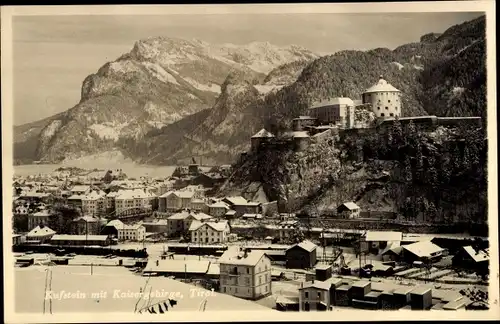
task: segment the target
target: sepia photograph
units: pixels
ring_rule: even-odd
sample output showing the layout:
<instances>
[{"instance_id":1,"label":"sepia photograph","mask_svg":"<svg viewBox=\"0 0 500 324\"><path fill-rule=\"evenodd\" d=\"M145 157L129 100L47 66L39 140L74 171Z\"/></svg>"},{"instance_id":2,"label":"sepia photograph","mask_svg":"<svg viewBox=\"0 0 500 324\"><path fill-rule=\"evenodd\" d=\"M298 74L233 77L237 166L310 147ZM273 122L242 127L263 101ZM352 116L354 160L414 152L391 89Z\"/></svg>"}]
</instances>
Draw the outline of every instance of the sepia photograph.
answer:
<instances>
[{"instance_id":1,"label":"sepia photograph","mask_svg":"<svg viewBox=\"0 0 500 324\"><path fill-rule=\"evenodd\" d=\"M499 319L496 124L496 66L494 1L430 2L403 3L248 5L78 6L2 7L1 29L4 288L7 323L96 321L219 320L311 320L394 319Z\"/></svg>"}]
</instances>

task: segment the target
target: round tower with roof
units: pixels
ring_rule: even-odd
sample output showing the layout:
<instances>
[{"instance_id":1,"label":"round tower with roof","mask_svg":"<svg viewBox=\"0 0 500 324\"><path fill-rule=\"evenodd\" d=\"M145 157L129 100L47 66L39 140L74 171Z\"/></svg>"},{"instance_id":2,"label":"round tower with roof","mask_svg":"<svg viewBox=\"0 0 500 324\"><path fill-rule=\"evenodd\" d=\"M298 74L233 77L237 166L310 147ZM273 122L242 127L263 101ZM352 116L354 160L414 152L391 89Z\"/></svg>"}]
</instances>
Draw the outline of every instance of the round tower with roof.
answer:
<instances>
[{"instance_id":1,"label":"round tower with roof","mask_svg":"<svg viewBox=\"0 0 500 324\"><path fill-rule=\"evenodd\" d=\"M389 84L381 75L379 81L374 85L366 90L362 95L363 104L371 104L375 116L379 118L393 118L402 116L402 112L401 91Z\"/></svg>"}]
</instances>

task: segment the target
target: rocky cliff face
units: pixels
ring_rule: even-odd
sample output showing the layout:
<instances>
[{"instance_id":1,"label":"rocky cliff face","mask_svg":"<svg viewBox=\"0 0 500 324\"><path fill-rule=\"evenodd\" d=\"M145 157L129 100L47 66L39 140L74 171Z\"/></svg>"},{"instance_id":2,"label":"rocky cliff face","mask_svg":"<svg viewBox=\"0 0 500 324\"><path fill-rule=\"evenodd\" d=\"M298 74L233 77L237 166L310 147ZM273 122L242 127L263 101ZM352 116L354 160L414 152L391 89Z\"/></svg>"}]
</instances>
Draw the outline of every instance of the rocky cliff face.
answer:
<instances>
[{"instance_id":1,"label":"rocky cliff face","mask_svg":"<svg viewBox=\"0 0 500 324\"><path fill-rule=\"evenodd\" d=\"M66 112L39 122L21 126L15 128L15 157L22 161L39 160L50 162L58 162L83 156L121 149L126 156L133 148L125 148L120 143L134 141L133 146L141 142L146 134L194 114L213 107L220 93L222 85L230 73L242 73L252 83L262 82L266 73L280 65L291 61L308 59L318 57L308 50L292 46L288 48L280 48L267 43L253 43L243 46L227 45L213 45L197 40L184 40L159 37L138 41L130 52L111 62L107 63L94 74L90 75L83 81L80 101L77 105Z\"/></svg>"}]
</instances>

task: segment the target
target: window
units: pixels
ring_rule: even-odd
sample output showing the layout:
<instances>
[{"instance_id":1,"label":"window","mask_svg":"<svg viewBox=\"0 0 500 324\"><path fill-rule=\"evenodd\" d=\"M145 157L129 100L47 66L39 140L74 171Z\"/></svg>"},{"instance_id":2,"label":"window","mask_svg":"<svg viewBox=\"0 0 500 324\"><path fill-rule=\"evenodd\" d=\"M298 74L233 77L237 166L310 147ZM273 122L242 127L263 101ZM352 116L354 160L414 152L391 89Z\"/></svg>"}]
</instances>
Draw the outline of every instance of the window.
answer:
<instances>
[{"instance_id":1,"label":"window","mask_svg":"<svg viewBox=\"0 0 500 324\"><path fill-rule=\"evenodd\" d=\"M310 306L309 303L305 303L304 307L305 305L305 311L309 311L310 310Z\"/></svg>"},{"instance_id":2,"label":"window","mask_svg":"<svg viewBox=\"0 0 500 324\"><path fill-rule=\"evenodd\" d=\"M226 293L226 287L223 287L223 292Z\"/></svg>"},{"instance_id":3,"label":"window","mask_svg":"<svg viewBox=\"0 0 500 324\"><path fill-rule=\"evenodd\" d=\"M268 292L268 288L266 284L265 288L265 292Z\"/></svg>"},{"instance_id":4,"label":"window","mask_svg":"<svg viewBox=\"0 0 500 324\"><path fill-rule=\"evenodd\" d=\"M388 104L389 103L392 101L388 100Z\"/></svg>"},{"instance_id":5,"label":"window","mask_svg":"<svg viewBox=\"0 0 500 324\"><path fill-rule=\"evenodd\" d=\"M318 292L318 298L321 299L321 292Z\"/></svg>"},{"instance_id":6,"label":"window","mask_svg":"<svg viewBox=\"0 0 500 324\"><path fill-rule=\"evenodd\" d=\"M238 293L238 288L235 288L235 293Z\"/></svg>"},{"instance_id":7,"label":"window","mask_svg":"<svg viewBox=\"0 0 500 324\"><path fill-rule=\"evenodd\" d=\"M395 115L392 113L390 113L390 116L393 117Z\"/></svg>"},{"instance_id":8,"label":"window","mask_svg":"<svg viewBox=\"0 0 500 324\"><path fill-rule=\"evenodd\" d=\"M381 113L381 117L384 117L386 115L383 113Z\"/></svg>"},{"instance_id":9,"label":"window","mask_svg":"<svg viewBox=\"0 0 500 324\"><path fill-rule=\"evenodd\" d=\"M259 284L262 284L262 276L259 276Z\"/></svg>"},{"instance_id":10,"label":"window","mask_svg":"<svg viewBox=\"0 0 500 324\"><path fill-rule=\"evenodd\" d=\"M385 108L387 111L389 109L387 105Z\"/></svg>"},{"instance_id":11,"label":"window","mask_svg":"<svg viewBox=\"0 0 500 324\"><path fill-rule=\"evenodd\" d=\"M399 109L397 108L399 107L395 106L395 110Z\"/></svg>"},{"instance_id":12,"label":"window","mask_svg":"<svg viewBox=\"0 0 500 324\"><path fill-rule=\"evenodd\" d=\"M380 110L380 107L377 107L378 110Z\"/></svg>"},{"instance_id":13,"label":"window","mask_svg":"<svg viewBox=\"0 0 500 324\"><path fill-rule=\"evenodd\" d=\"M247 274L250 274L250 269L249 268L245 269L247 270Z\"/></svg>"},{"instance_id":14,"label":"window","mask_svg":"<svg viewBox=\"0 0 500 324\"><path fill-rule=\"evenodd\" d=\"M309 295L307 291L305 293L305 298L309 298Z\"/></svg>"}]
</instances>

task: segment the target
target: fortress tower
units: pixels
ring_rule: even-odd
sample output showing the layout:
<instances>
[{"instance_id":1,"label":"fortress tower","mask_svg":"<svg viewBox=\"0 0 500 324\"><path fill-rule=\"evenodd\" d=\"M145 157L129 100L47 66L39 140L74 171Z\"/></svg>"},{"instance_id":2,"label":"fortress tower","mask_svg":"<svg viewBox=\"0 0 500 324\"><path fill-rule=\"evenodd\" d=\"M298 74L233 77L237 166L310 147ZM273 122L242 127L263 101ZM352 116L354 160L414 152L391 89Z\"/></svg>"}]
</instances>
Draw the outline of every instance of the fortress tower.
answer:
<instances>
[{"instance_id":1,"label":"fortress tower","mask_svg":"<svg viewBox=\"0 0 500 324\"><path fill-rule=\"evenodd\" d=\"M362 95L362 100L363 104L371 104L375 116L379 118L395 118L396 116L401 117L402 113L401 91L390 84L380 76L379 82L367 89Z\"/></svg>"}]
</instances>

